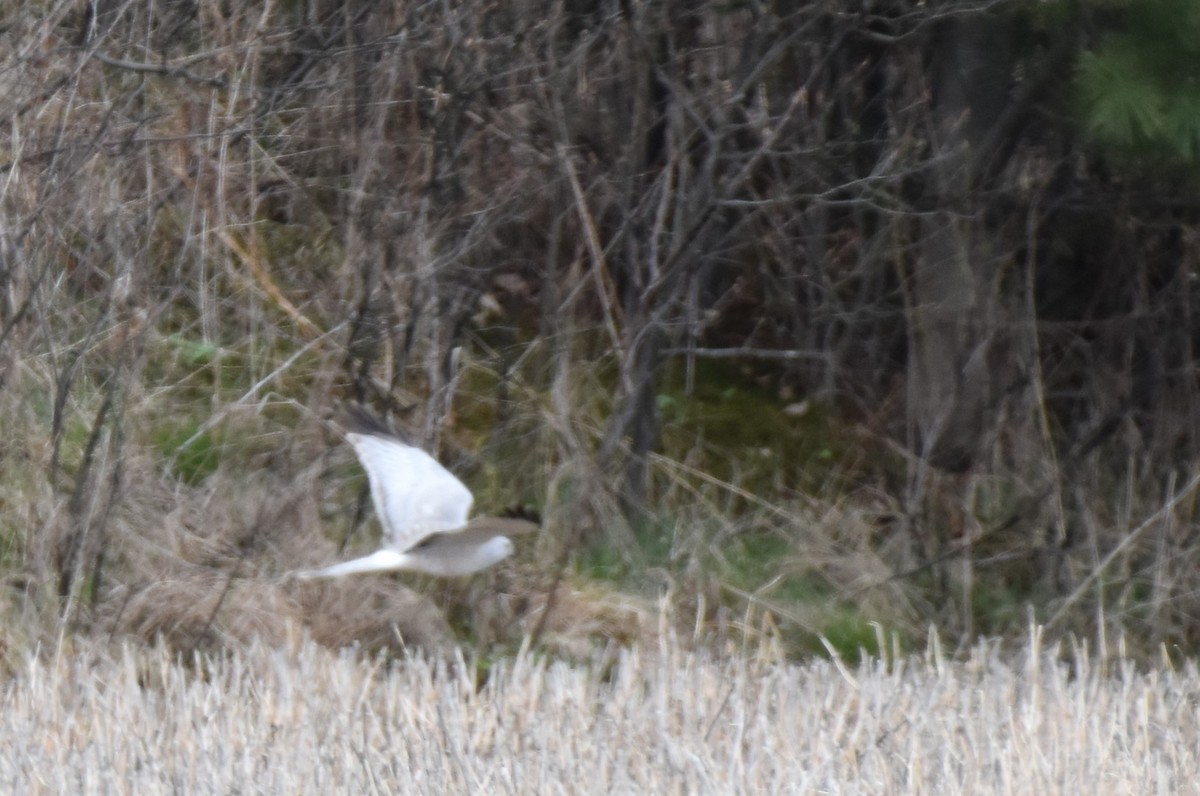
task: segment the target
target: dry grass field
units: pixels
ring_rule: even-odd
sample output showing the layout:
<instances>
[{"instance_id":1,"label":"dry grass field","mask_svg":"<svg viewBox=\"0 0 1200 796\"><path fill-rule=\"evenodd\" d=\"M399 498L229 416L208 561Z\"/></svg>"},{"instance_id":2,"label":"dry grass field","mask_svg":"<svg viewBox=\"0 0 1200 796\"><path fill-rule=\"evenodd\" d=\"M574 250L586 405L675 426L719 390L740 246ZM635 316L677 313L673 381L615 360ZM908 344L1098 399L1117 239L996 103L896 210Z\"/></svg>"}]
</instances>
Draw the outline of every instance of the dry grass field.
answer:
<instances>
[{"instance_id":1,"label":"dry grass field","mask_svg":"<svg viewBox=\"0 0 1200 796\"><path fill-rule=\"evenodd\" d=\"M984 644L956 664L945 662L935 649L921 657L867 661L851 669L823 659L797 665L736 656L719 661L678 647L625 652L581 666L521 653L485 668L463 658L372 661L305 642L172 662L169 654L131 645L116 651L49 655L15 666L0 690L0 789L12 793L565 793L1200 794L1200 682L1194 668L1141 670L1128 663L1095 664L1082 652L1044 649L1033 633L1024 651L1012 653Z\"/></svg>"}]
</instances>

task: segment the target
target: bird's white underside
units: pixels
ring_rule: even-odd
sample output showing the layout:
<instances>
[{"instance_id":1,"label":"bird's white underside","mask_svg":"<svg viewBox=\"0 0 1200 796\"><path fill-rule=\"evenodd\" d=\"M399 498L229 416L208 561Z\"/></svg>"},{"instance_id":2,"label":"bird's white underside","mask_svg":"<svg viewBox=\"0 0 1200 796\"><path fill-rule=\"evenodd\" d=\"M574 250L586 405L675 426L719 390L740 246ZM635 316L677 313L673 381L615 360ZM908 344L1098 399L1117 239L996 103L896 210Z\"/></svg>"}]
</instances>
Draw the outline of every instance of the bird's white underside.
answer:
<instances>
[{"instance_id":1,"label":"bird's white underside","mask_svg":"<svg viewBox=\"0 0 1200 796\"><path fill-rule=\"evenodd\" d=\"M385 548L364 557L318 569L299 572L296 577L304 579L335 578L353 574L390 571L413 571L443 577L464 576L478 572L495 564L512 554L514 547L511 540L502 536L497 536L465 552L457 551L451 555L422 552L404 553Z\"/></svg>"}]
</instances>

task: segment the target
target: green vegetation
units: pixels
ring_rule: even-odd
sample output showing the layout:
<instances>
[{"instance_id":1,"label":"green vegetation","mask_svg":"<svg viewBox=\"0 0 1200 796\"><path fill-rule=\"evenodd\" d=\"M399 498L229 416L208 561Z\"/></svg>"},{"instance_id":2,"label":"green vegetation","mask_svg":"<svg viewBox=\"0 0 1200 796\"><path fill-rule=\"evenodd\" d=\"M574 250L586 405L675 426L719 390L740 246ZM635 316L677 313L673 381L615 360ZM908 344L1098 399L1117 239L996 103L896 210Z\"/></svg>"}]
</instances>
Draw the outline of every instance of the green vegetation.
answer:
<instances>
[{"instance_id":1,"label":"green vegetation","mask_svg":"<svg viewBox=\"0 0 1200 796\"><path fill-rule=\"evenodd\" d=\"M173 474L182 482L190 486L198 486L218 469L223 443L211 430L201 428L197 422L173 428L161 427L155 430L155 440L158 450L164 459L170 462Z\"/></svg>"},{"instance_id":2,"label":"green vegetation","mask_svg":"<svg viewBox=\"0 0 1200 796\"><path fill-rule=\"evenodd\" d=\"M524 643L577 662L611 644L655 643L668 633L714 649L774 649L789 657L879 655L875 627L907 643L935 627L960 650L978 635L1017 636L1032 613L1055 635L1123 639L1148 656L1164 641L1200 651L1200 545L1196 541L1200 462L1195 172L1200 146L1194 2L918 3L873 6L848 17L832 4L702 4L665 15L644 4L350 6L325 0L198 10L193 4L129 4L93 12L0 1L0 118L7 120L0 158L0 396L0 579L8 585L0 616L23 649L71 634L161 641L186 654L289 639L297 626L328 647L352 645L389 656L466 640L490 666ZM368 547L377 531L361 473L338 433L337 411L360 402L433 451L473 489L479 509L536 508L544 531L488 577L454 586L401 577L301 587L282 575Z\"/></svg>"},{"instance_id":3,"label":"green vegetation","mask_svg":"<svg viewBox=\"0 0 1200 796\"><path fill-rule=\"evenodd\" d=\"M1081 54L1077 82L1087 128L1102 143L1169 167L1187 164L1193 171L1200 165L1200 84L1195 75L1195 64L1200 56L1200 14L1192 0L1146 0L1142 2L1114 4L1111 21L1095 48Z\"/></svg>"}]
</instances>

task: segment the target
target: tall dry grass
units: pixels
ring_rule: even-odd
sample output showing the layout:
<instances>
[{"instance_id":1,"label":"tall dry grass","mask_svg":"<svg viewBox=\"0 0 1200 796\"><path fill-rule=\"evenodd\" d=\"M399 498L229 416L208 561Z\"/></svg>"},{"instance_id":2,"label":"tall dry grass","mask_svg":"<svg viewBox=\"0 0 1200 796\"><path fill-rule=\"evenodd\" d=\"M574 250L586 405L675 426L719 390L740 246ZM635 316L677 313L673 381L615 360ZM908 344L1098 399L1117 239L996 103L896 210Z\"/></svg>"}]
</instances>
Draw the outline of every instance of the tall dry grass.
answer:
<instances>
[{"instance_id":1,"label":"tall dry grass","mask_svg":"<svg viewBox=\"0 0 1200 796\"><path fill-rule=\"evenodd\" d=\"M28 658L0 689L0 787L12 793L566 793L1168 794L1200 794L1200 681L1194 668L1140 670L1132 664L1094 665L1085 652L1043 648L1035 631L1023 651L1006 655L995 645L979 645L962 663L945 662L934 644L925 656L867 660L853 669L825 660L798 665L745 656L716 660L667 643L575 666L524 653L496 662L484 673L477 661L412 657L382 665L303 642L175 662L166 651L135 647Z\"/></svg>"}]
</instances>

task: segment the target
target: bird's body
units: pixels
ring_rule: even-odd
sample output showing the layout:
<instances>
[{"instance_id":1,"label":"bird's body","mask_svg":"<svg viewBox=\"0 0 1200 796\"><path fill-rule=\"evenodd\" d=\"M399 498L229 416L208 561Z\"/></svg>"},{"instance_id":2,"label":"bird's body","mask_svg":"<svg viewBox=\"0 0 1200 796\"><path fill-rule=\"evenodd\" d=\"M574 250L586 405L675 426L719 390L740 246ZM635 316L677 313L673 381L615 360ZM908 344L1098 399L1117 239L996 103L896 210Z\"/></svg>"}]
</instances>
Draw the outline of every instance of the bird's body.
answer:
<instances>
[{"instance_id":1,"label":"bird's body","mask_svg":"<svg viewBox=\"0 0 1200 796\"><path fill-rule=\"evenodd\" d=\"M473 498L468 488L425 451L405 443L364 412L356 409L348 416L346 440L351 444L367 474L373 502L385 534L381 550L361 558L315 570L296 573L302 579L339 577L356 573L400 570L415 571L443 577L468 575L487 568L510 556L515 549L509 535L535 530L538 526L524 519L480 517L467 521Z\"/></svg>"}]
</instances>

